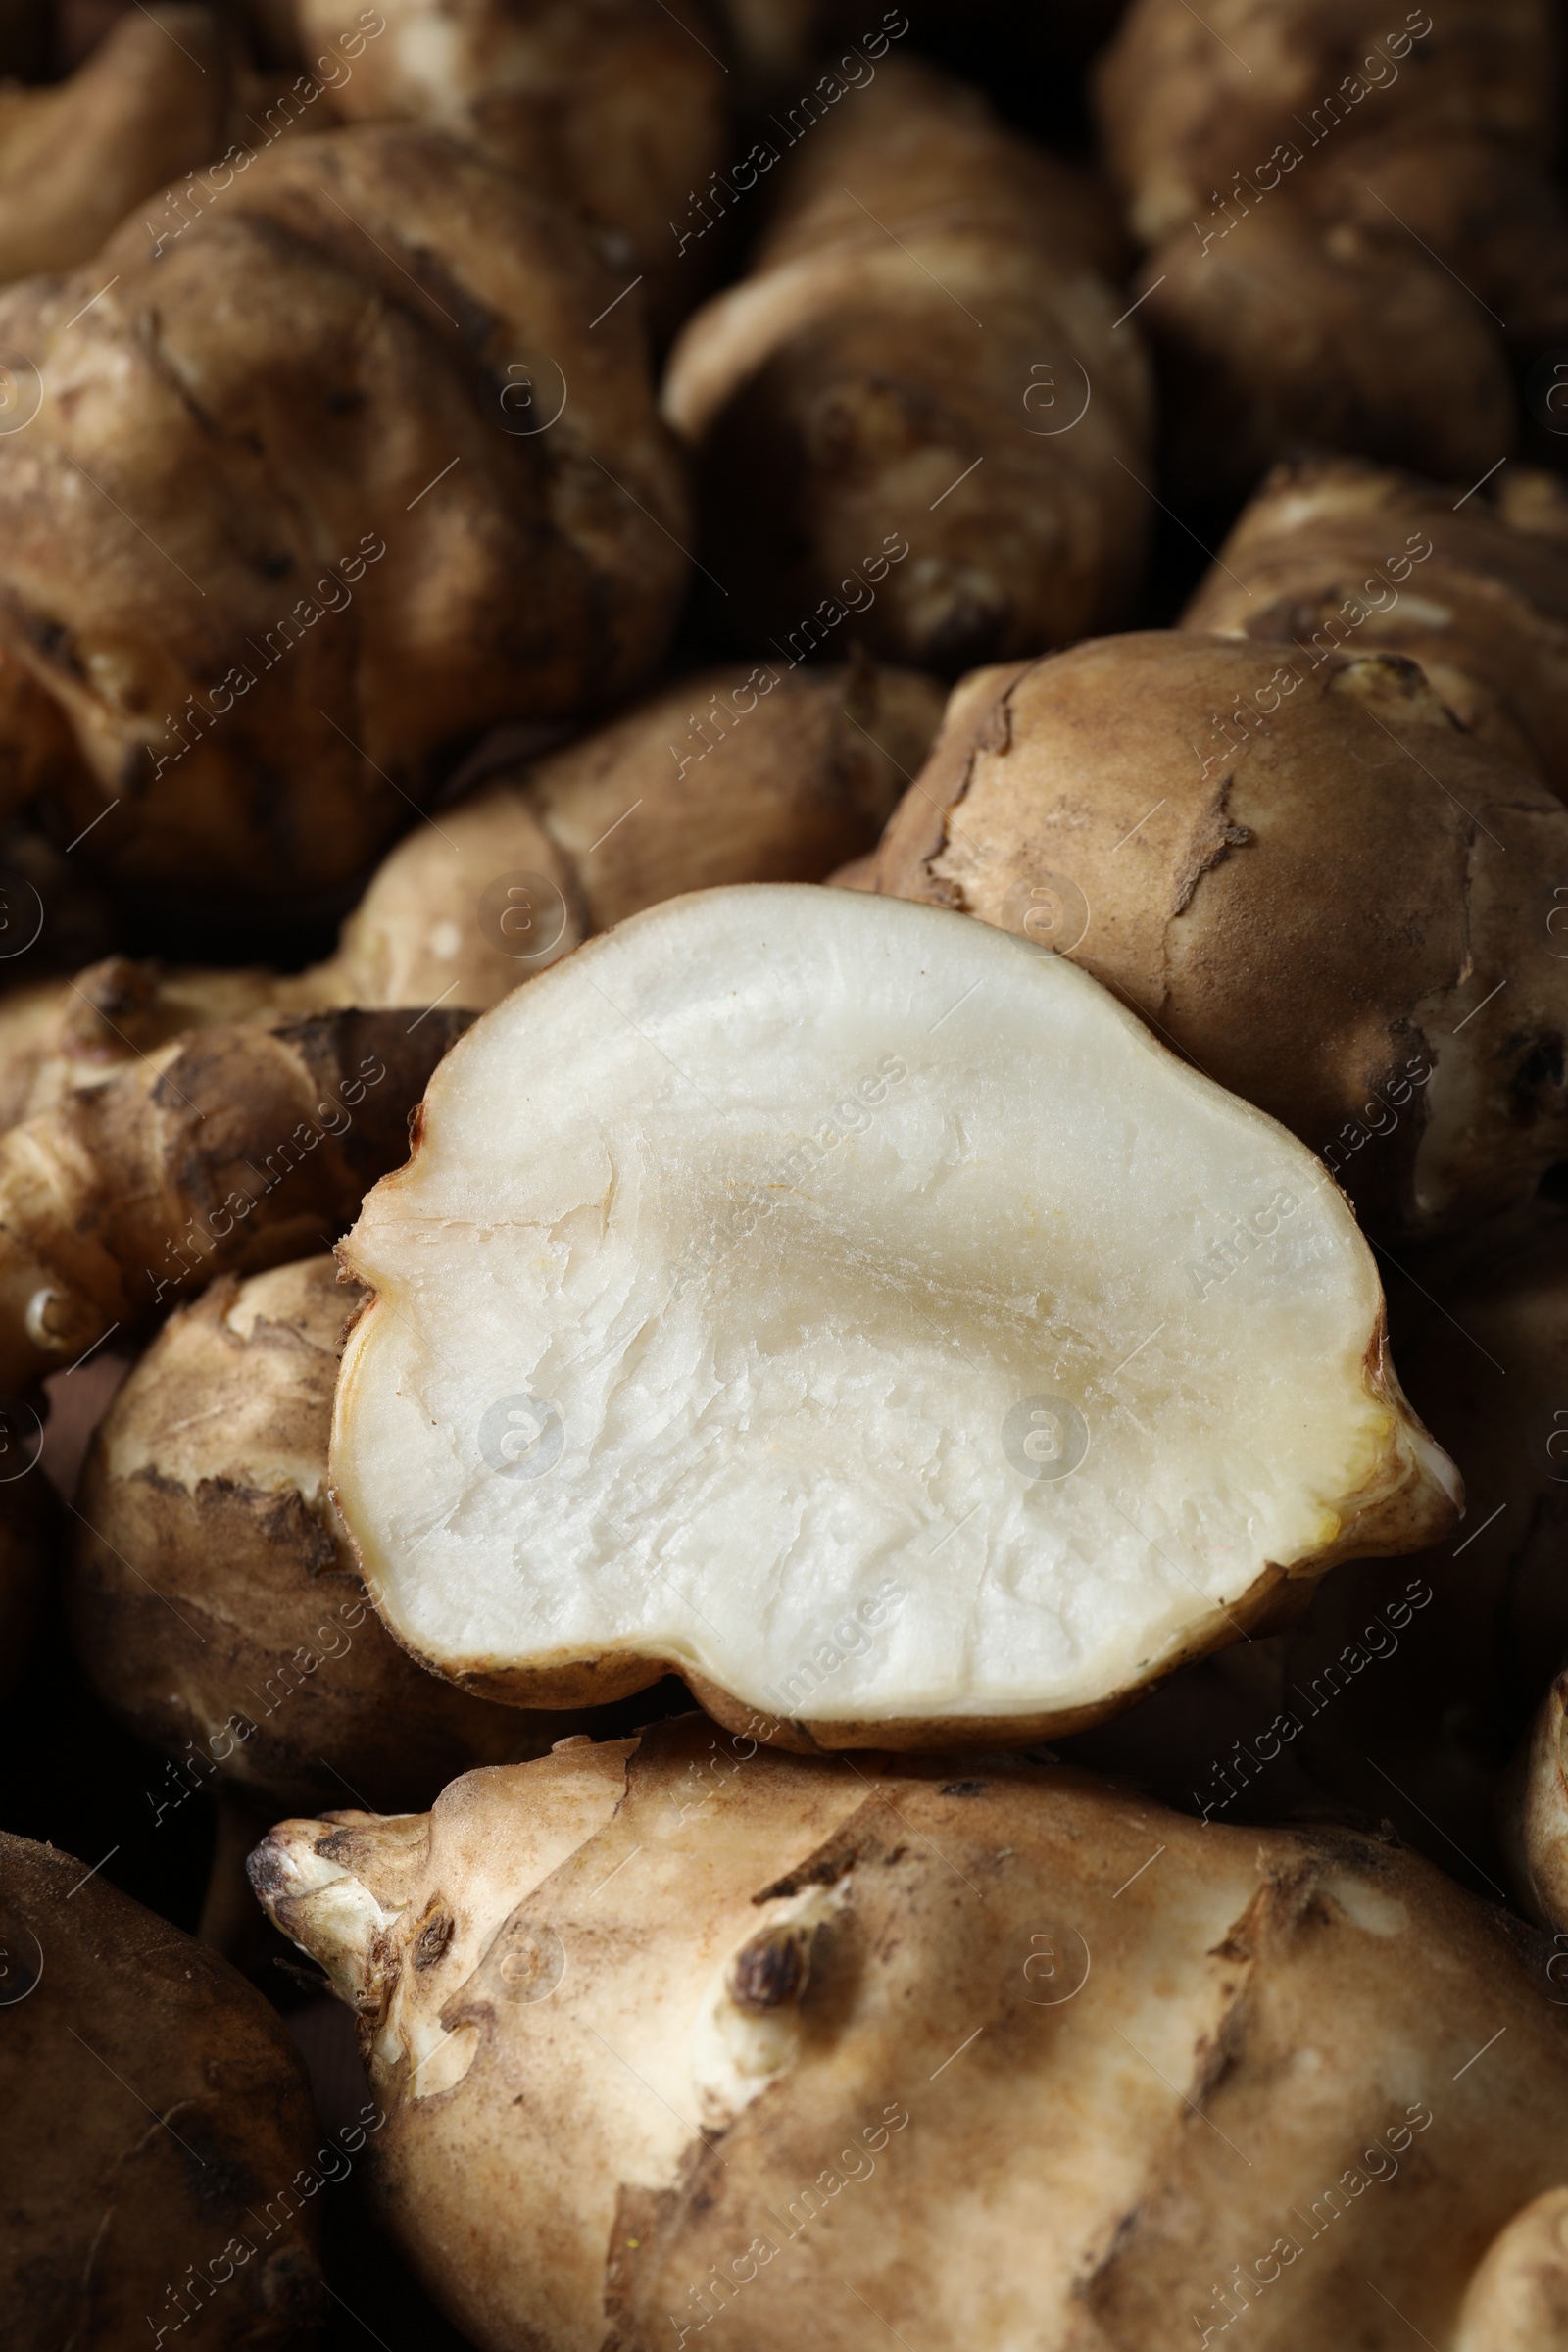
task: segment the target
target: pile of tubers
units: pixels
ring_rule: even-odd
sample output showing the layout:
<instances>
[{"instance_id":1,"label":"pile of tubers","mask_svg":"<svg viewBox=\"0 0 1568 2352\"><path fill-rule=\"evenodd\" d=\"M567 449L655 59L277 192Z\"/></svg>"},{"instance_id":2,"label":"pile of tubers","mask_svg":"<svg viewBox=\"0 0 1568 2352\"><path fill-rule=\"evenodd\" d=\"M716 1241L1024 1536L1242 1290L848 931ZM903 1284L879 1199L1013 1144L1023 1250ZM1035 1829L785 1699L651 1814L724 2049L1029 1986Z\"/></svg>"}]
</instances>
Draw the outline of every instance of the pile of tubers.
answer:
<instances>
[{"instance_id":1,"label":"pile of tubers","mask_svg":"<svg viewBox=\"0 0 1568 2352\"><path fill-rule=\"evenodd\" d=\"M1568 2352L1568 205L1559 174L1568 41L1551 1L1181 0L0 0L0 2303L17 2352L325 2351L791 2352L1152 2352L1232 2338L1273 2352Z\"/></svg>"}]
</instances>

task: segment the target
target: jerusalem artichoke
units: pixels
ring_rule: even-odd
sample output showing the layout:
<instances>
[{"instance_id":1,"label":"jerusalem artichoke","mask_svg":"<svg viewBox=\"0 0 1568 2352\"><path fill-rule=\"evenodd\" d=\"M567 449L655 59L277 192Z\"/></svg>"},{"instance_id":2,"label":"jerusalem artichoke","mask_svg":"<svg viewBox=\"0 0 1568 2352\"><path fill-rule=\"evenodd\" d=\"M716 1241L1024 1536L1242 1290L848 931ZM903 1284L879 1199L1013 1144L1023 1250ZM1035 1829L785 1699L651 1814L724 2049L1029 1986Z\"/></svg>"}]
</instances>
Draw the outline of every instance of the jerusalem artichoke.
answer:
<instances>
[{"instance_id":1,"label":"jerusalem artichoke","mask_svg":"<svg viewBox=\"0 0 1568 2352\"><path fill-rule=\"evenodd\" d=\"M0 343L47 375L51 395L25 429L0 437L0 637L74 731L78 759L52 795L82 856L139 883L264 899L348 881L399 832L466 744L500 721L564 716L621 698L653 670L672 626L684 570L684 497L675 452L654 415L639 328L623 309L599 318L617 288L573 222L437 132L348 129L278 145L215 176L156 243L133 221L77 276L28 281L0 295Z\"/></svg>"},{"instance_id":2,"label":"jerusalem artichoke","mask_svg":"<svg viewBox=\"0 0 1568 2352\"><path fill-rule=\"evenodd\" d=\"M484 1014L432 1079L409 1167L372 1191L339 1254L374 1297L350 1336L335 1401L331 1483L378 1609L415 1655L468 1687L526 1706L584 1705L638 1690L674 1667L724 1723L769 1709L805 1747L1019 1743L1099 1719L1154 1678L1277 1615L1334 1562L1436 1542L1452 1522L1458 1481L1405 1406L1386 1354L1376 1269L1341 1196L1285 1131L1197 1075L1067 960L936 909L801 885L700 892L631 918Z\"/></svg>"},{"instance_id":3,"label":"jerusalem artichoke","mask_svg":"<svg viewBox=\"0 0 1568 2352\"><path fill-rule=\"evenodd\" d=\"M1396 656L1146 632L1091 643L1020 669L978 673L958 689L929 765L895 812L878 854L879 889L960 908L1066 955L1116 991L1203 1071L1281 1120L1320 1154L1373 1225L1437 1231L1528 1198L1544 1168L1568 1152L1568 963L1549 925L1558 879L1568 889L1568 812L1553 793L1457 728L1415 663ZM1418 597L1422 534L1387 567Z\"/></svg>"},{"instance_id":4,"label":"jerusalem artichoke","mask_svg":"<svg viewBox=\"0 0 1568 2352\"><path fill-rule=\"evenodd\" d=\"M1397 1848L1341 1830L1206 1828L1089 1776L988 1757L959 1765L786 1758L692 1718L621 1743L565 1742L548 1758L457 1781L426 1817L383 1820L359 1812L280 1824L251 1859L257 1892L357 2013L373 2094L388 2112L376 2154L383 2211L430 2290L482 2352L659 2351L708 2328L752 2352L860 2352L890 2331L909 2345L1139 2347L1208 2340L1237 2323L1271 2352L1449 2344L1503 2230L1564 2181L1568 2038L1539 1938ZM1475 2352L1523 2352L1516 2338L1480 2333ZM1531 2338L1530 2352L1562 2352L1558 2333Z\"/></svg>"},{"instance_id":5,"label":"jerusalem artichoke","mask_svg":"<svg viewBox=\"0 0 1568 2352\"><path fill-rule=\"evenodd\" d=\"M845 632L886 658L947 672L1059 643L1121 617L1140 574L1148 518L1149 386L1135 322L1120 323L1106 274L1117 267L1118 241L1089 181L998 124L974 95L924 67L886 57L782 168L770 226L744 281L710 301L683 329L665 376L664 413L696 452L706 564L742 624L795 657Z\"/></svg>"},{"instance_id":6,"label":"jerusalem artichoke","mask_svg":"<svg viewBox=\"0 0 1568 2352\"><path fill-rule=\"evenodd\" d=\"M0 1832L0 2085L8 2121L0 2160L0 2289L11 2352L54 2352L67 2343L125 2352L171 2334L197 2352L287 2352L325 2312L319 2242L311 2100L300 2059L274 2011L232 1968L69 1854ZM381 2111L367 2101L358 2147Z\"/></svg>"}]
</instances>

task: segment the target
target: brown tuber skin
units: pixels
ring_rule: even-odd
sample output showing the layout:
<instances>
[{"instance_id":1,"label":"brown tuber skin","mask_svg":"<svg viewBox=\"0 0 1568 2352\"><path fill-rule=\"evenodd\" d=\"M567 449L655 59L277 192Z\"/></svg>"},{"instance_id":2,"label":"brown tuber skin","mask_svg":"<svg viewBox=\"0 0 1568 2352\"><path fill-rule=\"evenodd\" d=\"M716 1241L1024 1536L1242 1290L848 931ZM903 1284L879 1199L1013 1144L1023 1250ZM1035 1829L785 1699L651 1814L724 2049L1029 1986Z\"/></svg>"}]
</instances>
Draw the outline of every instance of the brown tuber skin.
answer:
<instances>
[{"instance_id":1,"label":"brown tuber skin","mask_svg":"<svg viewBox=\"0 0 1568 2352\"><path fill-rule=\"evenodd\" d=\"M1173 483L1187 497L1243 495L1268 465L1304 447L1360 453L1469 485L1510 452L1518 429L1509 357L1531 359L1568 335L1568 211L1550 179L1559 62L1557 15L1547 0L1457 0L1438 10L1386 11L1373 0L1218 0L1199 16L1181 0L1135 0L1097 74L1102 144L1135 236L1152 250L1137 283L1141 318L1162 363Z\"/></svg>"},{"instance_id":2,"label":"brown tuber skin","mask_svg":"<svg viewBox=\"0 0 1568 2352\"><path fill-rule=\"evenodd\" d=\"M0 1832L0 1940L5 1964L0 2072L5 2106L0 2283L10 2352L56 2352L67 2343L118 2352L154 2341L160 2325L197 2352L286 2352L329 2307L319 2268L318 2209L296 2187L318 2145L306 2078L293 2043L270 2006L227 1964L65 1853Z\"/></svg>"},{"instance_id":3,"label":"brown tuber skin","mask_svg":"<svg viewBox=\"0 0 1568 2352\"><path fill-rule=\"evenodd\" d=\"M333 94L348 121L413 121L458 135L537 194L572 204L592 229L621 286L642 275L641 299L661 325L671 328L704 291L701 273L671 237L671 218L684 218L692 195L723 163L728 121L726 77L704 11L679 0L385 0L385 32L357 48L352 72ZM345 39L363 20L357 0L293 0L302 45L309 55Z\"/></svg>"},{"instance_id":4,"label":"brown tuber skin","mask_svg":"<svg viewBox=\"0 0 1568 2352\"><path fill-rule=\"evenodd\" d=\"M228 1276L178 1310L130 1374L95 1436L84 1472L66 1581L74 1646L100 1698L142 1740L179 1761L198 1787L226 1778L282 1805L331 1805L350 1790L389 1809L425 1803L459 1771L541 1752L563 1733L559 1715L539 1720L471 1696L425 1673L394 1642L369 1604L325 1482L332 1393L345 1331L364 1295L339 1283L332 1258L318 1257L239 1282ZM175 1777L164 1793L176 1802L186 1786Z\"/></svg>"},{"instance_id":5,"label":"brown tuber skin","mask_svg":"<svg viewBox=\"0 0 1568 2352\"><path fill-rule=\"evenodd\" d=\"M188 1033L0 1137L0 1391L72 1363L118 1326L128 1335L153 1318L169 1291L221 1272L250 1273L318 1250L352 1219L368 1187L406 1156L409 1119L436 1063L464 1024L464 1016L435 1009L423 1016L347 1011Z\"/></svg>"},{"instance_id":6,"label":"brown tuber skin","mask_svg":"<svg viewBox=\"0 0 1568 2352\"><path fill-rule=\"evenodd\" d=\"M1181 625L1198 632L1312 648L1387 652L1414 659L1460 726L1530 771L1568 801L1568 487L1551 474L1512 466L1496 478L1494 499L1481 493L1455 510L1451 491L1353 460L1304 462L1277 467L1250 502L1188 608Z\"/></svg>"},{"instance_id":7,"label":"brown tuber skin","mask_svg":"<svg viewBox=\"0 0 1568 2352\"><path fill-rule=\"evenodd\" d=\"M389 2114L376 2147L382 2207L429 2289L481 2351L649 2352L723 2314L747 2352L865 2352L871 2312L907 2342L1145 2347L1247 2311L1260 2344L1396 2351L1411 2327L1444 2345L1498 2231L1563 2178L1568 2032L1529 1932L1396 1848L1340 1830L1207 1830L1110 1784L1015 1762L841 1764L778 1756L692 1718L621 1743L565 1742L546 1759L455 1782L427 1818L381 1821L361 1813L280 1824L250 1864L261 1900L357 2009L373 2090Z\"/></svg>"},{"instance_id":8,"label":"brown tuber skin","mask_svg":"<svg viewBox=\"0 0 1568 2352\"><path fill-rule=\"evenodd\" d=\"M332 1002L422 1004L439 997L480 1011L586 937L668 897L737 881L818 880L845 858L870 849L910 775L919 771L941 720L942 692L929 677L860 661L844 666L789 668L771 663L721 668L674 681L573 744L489 785L408 839L388 858L345 930L337 957L296 985L330 990Z\"/></svg>"},{"instance_id":9,"label":"brown tuber skin","mask_svg":"<svg viewBox=\"0 0 1568 2352\"><path fill-rule=\"evenodd\" d=\"M29 280L0 295L0 344L37 366L51 392L27 426L0 439L0 637L69 722L78 758L52 792L66 839L87 832L80 855L138 884L258 901L327 889L366 870L470 743L496 723L568 718L633 692L656 667L678 613L688 526L678 454L655 415L640 326L624 306L588 327L619 289L574 220L436 131L364 127L277 141L158 252L135 219L75 277ZM570 392L547 430L519 404L564 378ZM41 722L22 710L20 758Z\"/></svg>"},{"instance_id":10,"label":"brown tuber skin","mask_svg":"<svg viewBox=\"0 0 1568 2352\"><path fill-rule=\"evenodd\" d=\"M1370 1223L1438 1231L1526 1198L1546 1166L1568 1152L1568 969L1547 927L1558 878L1568 887L1568 809L1542 785L1458 731L1414 663L1396 657L1326 654L1150 632L1095 642L1014 671L982 672L959 687L929 764L893 818L879 852L878 889L956 907L1072 955L1209 1076L1266 1110L1321 1153Z\"/></svg>"},{"instance_id":11,"label":"brown tuber skin","mask_svg":"<svg viewBox=\"0 0 1568 2352\"><path fill-rule=\"evenodd\" d=\"M778 172L770 227L745 280L715 298L687 324L669 361L663 412L696 453L707 563L745 627L798 655L845 630L880 656L952 674L977 662L1018 656L1116 622L1135 590L1147 533L1150 390L1134 324L1111 334L1120 308L1106 278L1119 268L1118 241L1090 183L999 125L971 91L905 59L889 58Z\"/></svg>"}]
</instances>

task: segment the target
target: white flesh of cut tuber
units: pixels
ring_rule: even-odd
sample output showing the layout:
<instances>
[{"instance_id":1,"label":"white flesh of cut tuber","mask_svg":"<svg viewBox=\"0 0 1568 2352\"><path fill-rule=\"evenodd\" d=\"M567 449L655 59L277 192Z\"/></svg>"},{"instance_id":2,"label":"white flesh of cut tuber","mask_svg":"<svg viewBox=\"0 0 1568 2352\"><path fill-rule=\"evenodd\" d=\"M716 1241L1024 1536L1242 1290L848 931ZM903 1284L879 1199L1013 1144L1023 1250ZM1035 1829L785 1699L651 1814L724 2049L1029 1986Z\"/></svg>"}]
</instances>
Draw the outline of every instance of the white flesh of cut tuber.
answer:
<instances>
[{"instance_id":1,"label":"white flesh of cut tuber","mask_svg":"<svg viewBox=\"0 0 1568 2352\"><path fill-rule=\"evenodd\" d=\"M932 907L802 885L760 885L701 893L641 914L503 1002L461 1040L430 1083L410 1165L374 1188L341 1255L376 1297L349 1340L335 1412L333 1484L378 1604L401 1641L437 1670L518 1704L576 1705L637 1690L672 1664L726 1722L760 1711L827 1745L972 1743L978 1725L1019 1739L1092 1720L1151 1679L1262 1622L1292 1578L1436 1540L1452 1521L1458 1477L1407 1409L1385 1354L1379 1279L1348 1206L1317 1161L1277 1124L1182 1064L1098 982L1017 938Z\"/></svg>"}]
</instances>

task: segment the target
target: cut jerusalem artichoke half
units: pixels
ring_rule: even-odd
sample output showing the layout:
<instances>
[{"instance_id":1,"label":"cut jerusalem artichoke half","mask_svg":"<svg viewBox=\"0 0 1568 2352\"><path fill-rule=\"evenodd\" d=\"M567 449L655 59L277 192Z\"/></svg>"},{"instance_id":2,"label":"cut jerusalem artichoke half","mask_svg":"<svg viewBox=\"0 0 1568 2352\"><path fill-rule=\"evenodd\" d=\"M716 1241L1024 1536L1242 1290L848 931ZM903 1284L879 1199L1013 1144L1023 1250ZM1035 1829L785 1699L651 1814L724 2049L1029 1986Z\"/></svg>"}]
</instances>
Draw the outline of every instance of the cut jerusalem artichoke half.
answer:
<instances>
[{"instance_id":1,"label":"cut jerusalem artichoke half","mask_svg":"<svg viewBox=\"0 0 1568 2352\"><path fill-rule=\"evenodd\" d=\"M1176 1059L1098 983L1018 940L941 910L811 886L759 885L694 895L639 915L507 999L457 1045L428 1087L411 1164L373 1190L340 1256L376 1296L349 1338L334 1412L332 1482L378 1608L414 1654L472 1689L525 1705L571 1706L623 1696L675 1667L722 1723L780 1718L779 1737L804 1744L899 1746L1026 1740L1092 1721L1180 1662L1253 1629L1336 1561L1431 1543L1453 1519L1458 1477L1406 1407L1387 1356L1376 1268L1341 1194L1287 1133Z\"/></svg>"},{"instance_id":2,"label":"cut jerusalem artichoke half","mask_svg":"<svg viewBox=\"0 0 1568 2352\"><path fill-rule=\"evenodd\" d=\"M1495 2318L1552 2267L1542 2212L1567 2180L1568 2028L1544 1975L1543 1939L1399 1849L1345 1831L1208 1828L1089 1775L1017 1762L882 1758L852 1774L830 1760L778 1756L691 1717L624 1742L566 1741L546 1759L466 1776L425 1816L285 1821L251 1857L252 1880L273 1922L323 1966L358 2017L373 2095L388 2119L374 2140L382 2210L425 2285L481 2352L664 2352L721 2321L715 2341L757 2352L861 2352L888 2333L910 2346L1104 2348L1208 2342L1245 2316L1248 2344L1399 2352L1414 2339L1480 2352L1562 2352L1568 2332L1501 2333Z\"/></svg>"}]
</instances>

